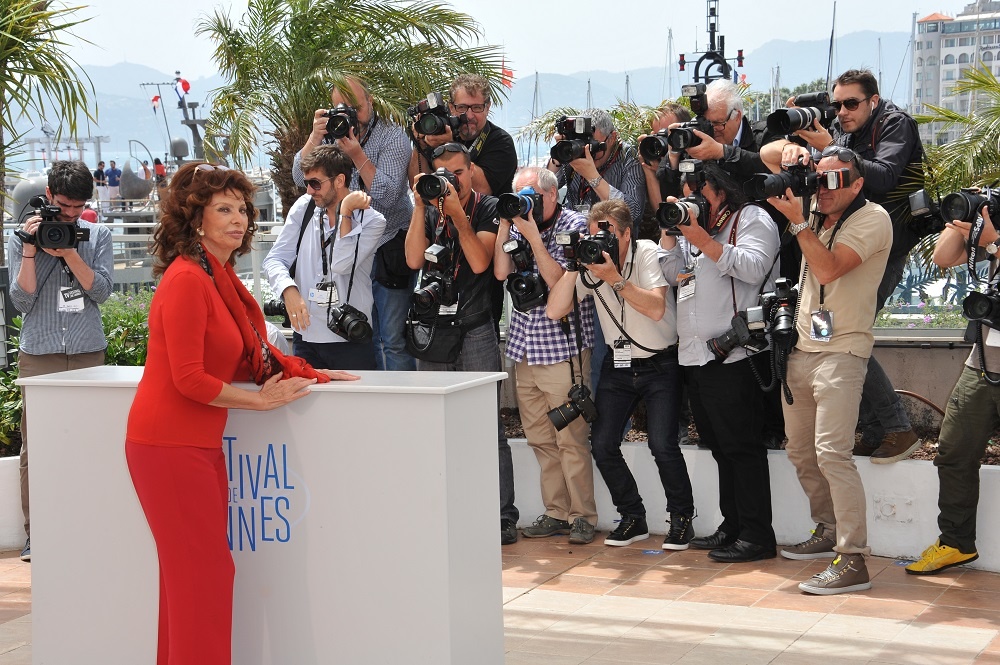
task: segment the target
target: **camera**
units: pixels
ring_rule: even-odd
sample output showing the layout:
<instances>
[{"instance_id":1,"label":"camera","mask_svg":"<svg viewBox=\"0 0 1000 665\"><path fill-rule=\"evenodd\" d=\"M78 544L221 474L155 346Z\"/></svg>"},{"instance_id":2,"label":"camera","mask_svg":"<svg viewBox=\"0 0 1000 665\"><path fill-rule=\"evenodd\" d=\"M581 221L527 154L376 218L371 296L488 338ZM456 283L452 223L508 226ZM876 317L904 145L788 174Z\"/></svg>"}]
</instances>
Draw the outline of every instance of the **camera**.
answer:
<instances>
[{"instance_id":1,"label":"camera","mask_svg":"<svg viewBox=\"0 0 1000 665\"><path fill-rule=\"evenodd\" d=\"M530 246L521 239L510 239L502 245L502 250L510 256L515 267L515 271L509 274L506 281L506 288L511 296L512 306L520 312L525 312L544 303L548 292L547 285L539 275L534 274L532 270L534 262Z\"/></svg>"},{"instance_id":2,"label":"camera","mask_svg":"<svg viewBox=\"0 0 1000 665\"><path fill-rule=\"evenodd\" d=\"M908 199L911 216L910 227L919 238L943 231L947 220L942 219L940 204L931 197L924 188L910 194Z\"/></svg>"},{"instance_id":3,"label":"camera","mask_svg":"<svg viewBox=\"0 0 1000 665\"><path fill-rule=\"evenodd\" d=\"M618 237L608 229L606 222L599 222L600 229L596 234L580 235L574 248L575 258L580 264L587 265L605 263L603 252L607 252L614 264L618 267L619 253L619 244Z\"/></svg>"},{"instance_id":4,"label":"camera","mask_svg":"<svg viewBox=\"0 0 1000 665\"><path fill-rule=\"evenodd\" d=\"M47 200L39 195L29 199L29 205L35 209L35 214L42 218L34 234L29 234L19 229L14 233L26 244L36 245L39 249L72 249L77 247L80 242L87 242L90 238L90 229L81 228L78 224L58 221L62 213L60 206L49 204Z\"/></svg>"},{"instance_id":5,"label":"camera","mask_svg":"<svg viewBox=\"0 0 1000 665\"><path fill-rule=\"evenodd\" d=\"M536 223L542 223L544 214L543 197L532 188L527 186L516 194L504 193L499 195L497 205L497 214L504 219L512 219L519 217L527 219L529 211L534 211L533 215Z\"/></svg>"},{"instance_id":6,"label":"camera","mask_svg":"<svg viewBox=\"0 0 1000 665\"><path fill-rule=\"evenodd\" d=\"M795 328L795 311L798 294L797 288L787 278L777 278L774 291L760 294L759 305L737 313L732 320L731 328L717 337L705 342L717 360L724 360L734 348L741 347L753 354L767 349L772 342L786 349L791 349L797 341L797 334ZM771 342L767 340L767 335L771 335Z\"/></svg>"},{"instance_id":7,"label":"camera","mask_svg":"<svg viewBox=\"0 0 1000 665\"><path fill-rule=\"evenodd\" d=\"M424 257L428 264L419 274L416 288L413 293L413 299L415 304L426 311L437 304L443 307L453 306L457 301L454 285L452 254L449 248L439 244L433 244L425 250Z\"/></svg>"},{"instance_id":8,"label":"camera","mask_svg":"<svg viewBox=\"0 0 1000 665\"><path fill-rule=\"evenodd\" d=\"M459 186L456 176L452 172L442 167L430 174L424 174L419 177L416 184L416 192L426 204L447 194L449 182L458 191Z\"/></svg>"},{"instance_id":9,"label":"camera","mask_svg":"<svg viewBox=\"0 0 1000 665\"><path fill-rule=\"evenodd\" d=\"M700 192L701 187L705 181L703 164L700 160L688 159L680 162L679 169L685 181L693 191L691 195L680 199L676 202L662 202L657 209L656 217L659 227L666 230L672 235L679 235L678 226L690 224L689 211L694 214L698 222L703 228L707 228L710 215L710 204Z\"/></svg>"},{"instance_id":10,"label":"camera","mask_svg":"<svg viewBox=\"0 0 1000 665\"><path fill-rule=\"evenodd\" d=\"M557 431L561 431L578 417L583 416L586 423L592 423L596 420L598 415L596 407L591 397L591 392L584 384L574 384L569 391L567 402L549 411L547 415Z\"/></svg>"},{"instance_id":11,"label":"camera","mask_svg":"<svg viewBox=\"0 0 1000 665\"><path fill-rule=\"evenodd\" d=\"M731 328L717 337L708 340L706 344L717 360L724 360L732 350L738 347L751 348L755 351L760 351L767 347L767 342L763 335L757 336L749 327L748 312L738 312L731 321ZM755 324L759 322L755 319Z\"/></svg>"},{"instance_id":12,"label":"camera","mask_svg":"<svg viewBox=\"0 0 1000 665\"><path fill-rule=\"evenodd\" d=\"M797 96L793 100L795 108L780 109L768 115L766 121L768 129L772 132L783 135L792 133L799 130L811 128L814 121L818 119L823 127L829 128L832 122L837 117L837 112L830 103L830 96L827 91L805 93Z\"/></svg>"},{"instance_id":13,"label":"camera","mask_svg":"<svg viewBox=\"0 0 1000 665\"><path fill-rule=\"evenodd\" d=\"M334 108L327 111L324 115L327 119L328 117L326 139L331 141L337 139L348 137L351 127L357 135L359 123L356 109L341 103Z\"/></svg>"},{"instance_id":14,"label":"camera","mask_svg":"<svg viewBox=\"0 0 1000 665\"><path fill-rule=\"evenodd\" d=\"M697 130L709 136L714 136L714 129L712 123L703 116L708 110L707 98L705 93L706 87L704 83L682 85L681 94L689 99L691 111L694 117L691 121L681 123L679 127L670 131L667 138L669 146L679 151L699 145L703 140L693 132Z\"/></svg>"},{"instance_id":15,"label":"camera","mask_svg":"<svg viewBox=\"0 0 1000 665\"><path fill-rule=\"evenodd\" d=\"M607 146L605 142L599 142L593 139L594 130L592 118L583 116L562 116L555 124L555 133L564 136L550 151L551 158L562 165L584 156L586 146L590 146L592 156L599 151L605 150Z\"/></svg>"},{"instance_id":16,"label":"camera","mask_svg":"<svg viewBox=\"0 0 1000 665\"><path fill-rule=\"evenodd\" d=\"M971 321L980 322L992 328L1000 329L1000 294L995 287L990 286L986 292L971 292L963 301L963 315Z\"/></svg>"},{"instance_id":17,"label":"camera","mask_svg":"<svg viewBox=\"0 0 1000 665\"><path fill-rule=\"evenodd\" d=\"M795 326L795 311L798 298L798 290L796 285L786 278L777 278L774 290L760 295L760 306L766 325L766 331L778 342L782 336L796 335ZM793 339L789 348L796 343Z\"/></svg>"},{"instance_id":18,"label":"camera","mask_svg":"<svg viewBox=\"0 0 1000 665\"><path fill-rule=\"evenodd\" d=\"M408 114L414 119L414 124L418 133L428 135L440 135L445 133L447 128L451 128L453 135L457 135L457 131L461 125L467 123L466 115L456 116L450 115L441 92L431 92L422 100L407 109Z\"/></svg>"},{"instance_id":19,"label":"camera","mask_svg":"<svg viewBox=\"0 0 1000 665\"><path fill-rule=\"evenodd\" d=\"M810 196L817 191L820 183L820 175L812 169L810 165L795 164L778 173L760 174L754 174L749 180L744 183L744 191L751 200L759 201L775 196L780 196L785 194L786 189L791 189L795 196ZM833 174L833 178L837 181L831 189L836 189L843 186L842 180L844 176L837 171L831 171L826 174Z\"/></svg>"},{"instance_id":20,"label":"camera","mask_svg":"<svg viewBox=\"0 0 1000 665\"><path fill-rule=\"evenodd\" d=\"M1000 189L986 188L963 188L959 192L946 195L940 205L941 217L946 222L957 220L971 223L975 222L981 211L985 205L990 218L995 224L1000 223Z\"/></svg>"},{"instance_id":21,"label":"camera","mask_svg":"<svg viewBox=\"0 0 1000 665\"><path fill-rule=\"evenodd\" d=\"M372 328L366 315L356 308L348 303L338 303L332 305L328 312L327 326L330 331L351 342L362 343L370 341L372 337Z\"/></svg>"},{"instance_id":22,"label":"camera","mask_svg":"<svg viewBox=\"0 0 1000 665\"><path fill-rule=\"evenodd\" d=\"M573 231L569 232L563 232L555 233L554 242L562 248L563 254L569 265L567 269L573 271L578 271L582 270L576 255L576 247L580 237L579 231Z\"/></svg>"},{"instance_id":23,"label":"camera","mask_svg":"<svg viewBox=\"0 0 1000 665\"><path fill-rule=\"evenodd\" d=\"M640 141L638 147L639 152L642 158L648 162L658 161L668 154L669 144L668 140L670 129L662 129L655 133L647 136Z\"/></svg>"},{"instance_id":24,"label":"camera","mask_svg":"<svg viewBox=\"0 0 1000 665\"><path fill-rule=\"evenodd\" d=\"M265 300L262 305L263 314L266 316L282 316L287 318L288 315L285 303L280 299Z\"/></svg>"}]
</instances>

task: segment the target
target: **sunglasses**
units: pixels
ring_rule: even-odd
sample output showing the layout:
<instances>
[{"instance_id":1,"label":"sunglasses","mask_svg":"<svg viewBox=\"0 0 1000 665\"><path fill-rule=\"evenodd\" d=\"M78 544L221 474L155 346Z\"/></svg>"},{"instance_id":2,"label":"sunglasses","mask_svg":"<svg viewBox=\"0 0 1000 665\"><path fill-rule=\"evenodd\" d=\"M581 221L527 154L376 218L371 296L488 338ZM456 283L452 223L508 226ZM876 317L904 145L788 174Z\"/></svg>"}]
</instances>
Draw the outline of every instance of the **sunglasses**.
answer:
<instances>
[{"instance_id":1,"label":"sunglasses","mask_svg":"<svg viewBox=\"0 0 1000 665\"><path fill-rule=\"evenodd\" d=\"M229 167L222 165L214 165L207 163L203 163L196 166L196 171L225 171L229 170Z\"/></svg>"},{"instance_id":2,"label":"sunglasses","mask_svg":"<svg viewBox=\"0 0 1000 665\"><path fill-rule=\"evenodd\" d=\"M854 162L859 173L863 177L865 173L863 165L856 152L850 149L839 146L829 146L821 152L821 158L831 157L835 157L840 161L846 163Z\"/></svg>"},{"instance_id":3,"label":"sunglasses","mask_svg":"<svg viewBox=\"0 0 1000 665\"><path fill-rule=\"evenodd\" d=\"M458 153L469 153L468 149L465 146L458 143L450 142L439 146L432 151L432 159L440 158L445 152Z\"/></svg>"},{"instance_id":4,"label":"sunglasses","mask_svg":"<svg viewBox=\"0 0 1000 665\"><path fill-rule=\"evenodd\" d=\"M459 115L463 115L470 110L474 113L482 113L486 110L487 104L474 104L470 105L462 104L452 104L452 106Z\"/></svg>"},{"instance_id":5,"label":"sunglasses","mask_svg":"<svg viewBox=\"0 0 1000 665\"><path fill-rule=\"evenodd\" d=\"M851 98L841 101L831 101L830 104L838 113L843 106L849 111L853 111L857 109L862 102L868 101L871 97L870 96L862 99Z\"/></svg>"},{"instance_id":6,"label":"sunglasses","mask_svg":"<svg viewBox=\"0 0 1000 665\"><path fill-rule=\"evenodd\" d=\"M313 178L314 179L308 179L304 181L304 184L307 189L318 191L324 183L334 178L336 176L332 176L321 180Z\"/></svg>"}]
</instances>

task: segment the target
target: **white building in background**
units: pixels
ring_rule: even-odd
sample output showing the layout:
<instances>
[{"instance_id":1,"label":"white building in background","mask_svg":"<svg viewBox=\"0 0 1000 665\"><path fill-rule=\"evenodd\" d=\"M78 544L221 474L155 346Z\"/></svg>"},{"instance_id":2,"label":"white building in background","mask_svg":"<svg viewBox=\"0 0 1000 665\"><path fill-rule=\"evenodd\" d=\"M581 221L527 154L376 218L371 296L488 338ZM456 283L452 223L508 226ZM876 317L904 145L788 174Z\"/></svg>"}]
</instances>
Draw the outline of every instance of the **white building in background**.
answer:
<instances>
[{"instance_id":1,"label":"white building in background","mask_svg":"<svg viewBox=\"0 0 1000 665\"><path fill-rule=\"evenodd\" d=\"M940 13L935 13L918 20L913 44L912 89L914 93L911 108L914 114L931 113L926 104L968 115L973 102L969 94L956 95L955 85L966 69L982 65L1000 76L1000 1L979 1L968 4L958 16L950 17ZM940 123L920 125L920 136L924 143L941 145L955 140L959 132L956 128L947 129Z\"/></svg>"}]
</instances>

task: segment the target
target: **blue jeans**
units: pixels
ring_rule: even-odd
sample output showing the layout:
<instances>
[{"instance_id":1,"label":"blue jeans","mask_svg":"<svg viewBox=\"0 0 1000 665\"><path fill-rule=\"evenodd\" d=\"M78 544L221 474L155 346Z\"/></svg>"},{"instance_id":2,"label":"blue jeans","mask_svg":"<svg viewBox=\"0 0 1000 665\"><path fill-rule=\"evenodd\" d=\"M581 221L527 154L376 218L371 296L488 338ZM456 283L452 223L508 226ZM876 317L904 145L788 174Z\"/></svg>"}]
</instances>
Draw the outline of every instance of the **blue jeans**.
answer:
<instances>
[{"instance_id":1,"label":"blue jeans","mask_svg":"<svg viewBox=\"0 0 1000 665\"><path fill-rule=\"evenodd\" d=\"M364 343L346 342L313 343L303 340L300 334L296 332L293 336L293 354L307 361L313 368L322 369L351 370L375 370L374 348L372 340Z\"/></svg>"},{"instance_id":2,"label":"blue jeans","mask_svg":"<svg viewBox=\"0 0 1000 665\"><path fill-rule=\"evenodd\" d=\"M462 348L456 361L452 363L440 363L416 360L417 371L450 371L495 372L502 371L498 342L492 320L467 332L463 339ZM520 514L514 504L514 491L513 468L511 451L498 410L497 418L498 430L500 512L500 517L510 519L516 524ZM500 383L497 386L499 407L499 397Z\"/></svg>"},{"instance_id":3,"label":"blue jeans","mask_svg":"<svg viewBox=\"0 0 1000 665\"><path fill-rule=\"evenodd\" d=\"M634 478L621 453L623 427L634 411L640 399L646 403L648 441L667 500L667 513L694 516L694 507L692 489L685 462L678 443L677 421L680 395L680 376L676 354L661 353L654 359L634 360L632 368L614 369L613 353L605 356L595 402L598 414L591 431L592 454L619 513L626 515L645 517L646 512Z\"/></svg>"},{"instance_id":4,"label":"blue jeans","mask_svg":"<svg viewBox=\"0 0 1000 665\"><path fill-rule=\"evenodd\" d=\"M375 347L376 370L413 371L416 367L414 358L406 352L404 327L412 292L412 288L392 289L372 280L372 289L374 300L372 315L373 339Z\"/></svg>"},{"instance_id":5,"label":"blue jeans","mask_svg":"<svg viewBox=\"0 0 1000 665\"><path fill-rule=\"evenodd\" d=\"M863 388L859 422L862 430L871 430L875 435L875 441L879 443L884 433L901 432L910 429L911 425L901 400L890 380L873 355L868 361L868 369ZM877 436L880 431L882 436Z\"/></svg>"}]
</instances>

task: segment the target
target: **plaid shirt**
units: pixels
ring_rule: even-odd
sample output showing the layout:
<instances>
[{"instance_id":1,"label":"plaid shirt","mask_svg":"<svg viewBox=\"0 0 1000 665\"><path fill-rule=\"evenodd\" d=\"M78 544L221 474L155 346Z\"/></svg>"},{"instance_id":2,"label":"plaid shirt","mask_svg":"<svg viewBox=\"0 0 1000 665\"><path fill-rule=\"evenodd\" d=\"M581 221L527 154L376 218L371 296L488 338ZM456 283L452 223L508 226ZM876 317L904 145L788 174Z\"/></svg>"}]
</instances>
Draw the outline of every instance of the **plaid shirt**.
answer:
<instances>
[{"instance_id":1,"label":"plaid shirt","mask_svg":"<svg viewBox=\"0 0 1000 665\"><path fill-rule=\"evenodd\" d=\"M629 207L633 223L638 224L641 219L646 197L645 178L635 150L632 146L626 143L620 143L618 155L599 169L599 174L608 183L610 190L609 199L623 199ZM580 205L594 205L601 200L583 178L567 166L559 169L557 175L559 187L567 186L564 204L574 209Z\"/></svg>"},{"instance_id":2,"label":"plaid shirt","mask_svg":"<svg viewBox=\"0 0 1000 665\"><path fill-rule=\"evenodd\" d=\"M561 322L549 319L546 315L544 306L537 306L526 313L511 309L511 319L508 327L505 356L516 362L526 360L529 365L550 365L565 361L578 353L575 327L571 325L569 336L564 332ZM555 241L555 235L560 232L577 231L586 234L587 227L586 216L564 207L552 227L542 234L548 254L565 268L568 264L561 247ZM582 333L582 344L585 349L594 345L594 298L588 294L580 303L580 315L583 320ZM512 227L511 238L520 238L519 234ZM533 271L538 274L536 264Z\"/></svg>"}]
</instances>

